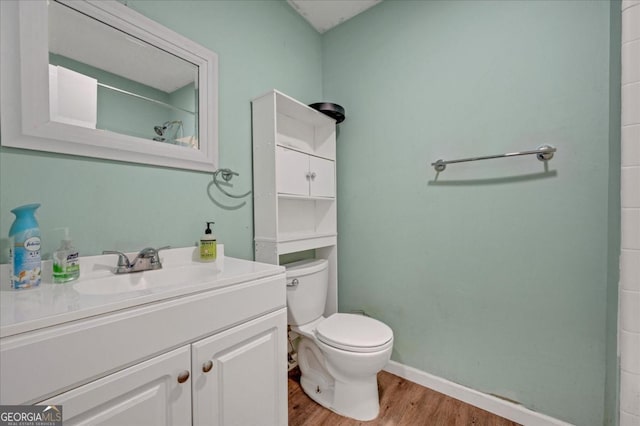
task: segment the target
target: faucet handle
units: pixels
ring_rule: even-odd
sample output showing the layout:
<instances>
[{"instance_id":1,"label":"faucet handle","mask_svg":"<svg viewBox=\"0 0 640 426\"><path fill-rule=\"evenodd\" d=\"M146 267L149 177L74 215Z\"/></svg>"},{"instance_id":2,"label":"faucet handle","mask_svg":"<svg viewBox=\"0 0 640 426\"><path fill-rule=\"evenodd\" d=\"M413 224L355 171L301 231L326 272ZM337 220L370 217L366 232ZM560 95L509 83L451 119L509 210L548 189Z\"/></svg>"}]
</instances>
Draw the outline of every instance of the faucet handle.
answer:
<instances>
[{"instance_id":1,"label":"faucet handle","mask_svg":"<svg viewBox=\"0 0 640 426\"><path fill-rule=\"evenodd\" d=\"M118 262L117 266L120 267L130 268L131 267L131 263L127 255L119 251L106 250L101 254L105 255L109 254L113 254L118 255Z\"/></svg>"},{"instance_id":2,"label":"faucet handle","mask_svg":"<svg viewBox=\"0 0 640 426\"><path fill-rule=\"evenodd\" d=\"M161 269L161 264L159 254L161 250L169 249L171 246L165 246L157 249L150 247L148 247L140 251L137 256L133 263L135 264L138 259L149 259L150 264L154 266L153 270L154 269Z\"/></svg>"},{"instance_id":3,"label":"faucet handle","mask_svg":"<svg viewBox=\"0 0 640 426\"><path fill-rule=\"evenodd\" d=\"M159 252L162 250L170 249L172 247L170 246L164 246L157 249L155 249L155 254L152 256L151 261L152 263L156 263L160 264Z\"/></svg>"}]
</instances>

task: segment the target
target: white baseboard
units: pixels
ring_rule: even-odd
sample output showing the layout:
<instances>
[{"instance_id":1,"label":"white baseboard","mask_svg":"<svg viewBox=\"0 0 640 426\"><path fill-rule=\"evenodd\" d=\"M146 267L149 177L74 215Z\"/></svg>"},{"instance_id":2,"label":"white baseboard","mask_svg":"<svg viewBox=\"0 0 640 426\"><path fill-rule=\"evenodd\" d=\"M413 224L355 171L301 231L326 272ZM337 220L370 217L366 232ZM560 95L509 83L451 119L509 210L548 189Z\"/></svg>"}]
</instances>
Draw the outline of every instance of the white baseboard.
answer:
<instances>
[{"instance_id":1,"label":"white baseboard","mask_svg":"<svg viewBox=\"0 0 640 426\"><path fill-rule=\"evenodd\" d=\"M519 405L472 389L425 372L412 367L407 366L391 360L383 370L461 401L515 422L527 426L571 426L571 424L531 410Z\"/></svg>"}]
</instances>

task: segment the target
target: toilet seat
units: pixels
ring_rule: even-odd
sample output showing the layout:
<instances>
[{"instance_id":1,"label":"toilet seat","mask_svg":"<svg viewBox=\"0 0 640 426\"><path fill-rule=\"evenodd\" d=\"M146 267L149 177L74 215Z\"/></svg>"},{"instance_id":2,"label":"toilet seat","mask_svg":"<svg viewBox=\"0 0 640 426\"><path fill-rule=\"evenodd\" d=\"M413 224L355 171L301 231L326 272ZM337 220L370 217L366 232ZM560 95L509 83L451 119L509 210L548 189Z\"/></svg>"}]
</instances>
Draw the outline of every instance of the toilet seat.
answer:
<instances>
[{"instance_id":1,"label":"toilet seat","mask_svg":"<svg viewBox=\"0 0 640 426\"><path fill-rule=\"evenodd\" d=\"M393 333L390 327L379 321L369 317L353 314L346 314L336 313L322 321L316 327L315 334L318 340L332 347L352 352L358 352L363 353L380 351L393 340Z\"/></svg>"}]
</instances>

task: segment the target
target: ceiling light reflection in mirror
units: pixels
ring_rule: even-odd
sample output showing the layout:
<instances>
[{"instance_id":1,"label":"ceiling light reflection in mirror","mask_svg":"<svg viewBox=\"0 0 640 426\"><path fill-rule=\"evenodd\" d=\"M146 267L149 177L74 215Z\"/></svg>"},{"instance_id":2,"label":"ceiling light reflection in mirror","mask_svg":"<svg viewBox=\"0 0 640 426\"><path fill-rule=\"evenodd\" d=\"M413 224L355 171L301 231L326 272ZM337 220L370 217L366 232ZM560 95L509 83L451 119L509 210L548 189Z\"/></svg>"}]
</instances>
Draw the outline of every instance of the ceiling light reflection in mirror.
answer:
<instances>
[{"instance_id":1,"label":"ceiling light reflection in mirror","mask_svg":"<svg viewBox=\"0 0 640 426\"><path fill-rule=\"evenodd\" d=\"M95 129L100 129L136 137L198 149L198 66L54 1L49 2L49 58L50 120Z\"/></svg>"}]
</instances>

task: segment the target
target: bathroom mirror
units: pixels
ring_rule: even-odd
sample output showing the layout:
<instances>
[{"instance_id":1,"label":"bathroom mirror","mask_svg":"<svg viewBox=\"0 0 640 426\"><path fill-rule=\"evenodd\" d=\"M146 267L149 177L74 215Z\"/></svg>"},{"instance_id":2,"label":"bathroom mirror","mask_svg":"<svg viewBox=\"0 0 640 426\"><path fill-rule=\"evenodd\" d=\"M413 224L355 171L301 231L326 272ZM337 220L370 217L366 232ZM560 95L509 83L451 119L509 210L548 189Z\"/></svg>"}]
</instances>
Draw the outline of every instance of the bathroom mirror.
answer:
<instances>
[{"instance_id":1,"label":"bathroom mirror","mask_svg":"<svg viewBox=\"0 0 640 426\"><path fill-rule=\"evenodd\" d=\"M0 1L2 48L0 86L2 90L2 145L14 147L213 172L217 167L217 56L213 52L143 16L116 1L94 1L39 0L30 2Z\"/></svg>"}]
</instances>

